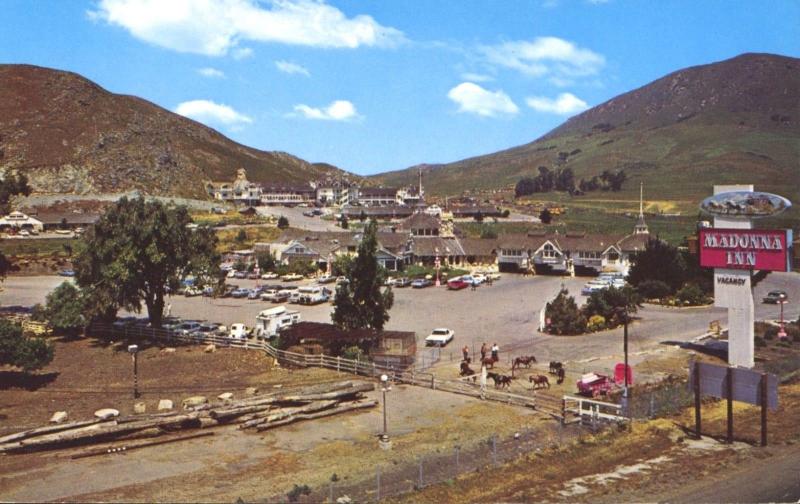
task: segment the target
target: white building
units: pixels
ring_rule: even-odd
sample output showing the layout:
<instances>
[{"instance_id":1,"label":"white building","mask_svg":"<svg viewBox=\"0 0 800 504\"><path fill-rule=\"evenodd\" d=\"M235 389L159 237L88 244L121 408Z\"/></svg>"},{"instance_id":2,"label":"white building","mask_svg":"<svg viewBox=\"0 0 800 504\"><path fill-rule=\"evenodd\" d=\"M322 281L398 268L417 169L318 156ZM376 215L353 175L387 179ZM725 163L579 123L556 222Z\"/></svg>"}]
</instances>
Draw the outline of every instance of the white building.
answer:
<instances>
[{"instance_id":1,"label":"white building","mask_svg":"<svg viewBox=\"0 0 800 504\"><path fill-rule=\"evenodd\" d=\"M13 211L8 215L0 218L0 229L6 229L13 228L19 230L32 230L40 232L43 231L44 226L42 222L19 211Z\"/></svg>"}]
</instances>

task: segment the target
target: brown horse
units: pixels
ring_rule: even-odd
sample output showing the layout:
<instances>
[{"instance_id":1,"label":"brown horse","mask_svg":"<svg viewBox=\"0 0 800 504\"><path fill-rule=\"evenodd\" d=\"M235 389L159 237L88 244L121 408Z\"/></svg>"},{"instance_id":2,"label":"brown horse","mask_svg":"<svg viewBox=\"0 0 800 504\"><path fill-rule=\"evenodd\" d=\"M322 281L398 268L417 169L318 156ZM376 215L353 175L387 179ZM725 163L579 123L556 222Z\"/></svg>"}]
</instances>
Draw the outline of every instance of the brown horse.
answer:
<instances>
[{"instance_id":1,"label":"brown horse","mask_svg":"<svg viewBox=\"0 0 800 504\"><path fill-rule=\"evenodd\" d=\"M549 373L552 374L557 375L559 369L563 369L563 365L562 362L558 361L550 361L549 366Z\"/></svg>"},{"instance_id":2,"label":"brown horse","mask_svg":"<svg viewBox=\"0 0 800 504\"><path fill-rule=\"evenodd\" d=\"M493 367L496 361L493 357L490 356L488 357L483 358L481 362L483 366L485 366L489 369L493 369Z\"/></svg>"},{"instance_id":3,"label":"brown horse","mask_svg":"<svg viewBox=\"0 0 800 504\"><path fill-rule=\"evenodd\" d=\"M460 365L460 376L465 376L474 375L476 372L469 367L469 362L467 361L462 361Z\"/></svg>"},{"instance_id":4,"label":"brown horse","mask_svg":"<svg viewBox=\"0 0 800 504\"><path fill-rule=\"evenodd\" d=\"M559 385L563 383L565 379L565 370L563 367L559 367L557 373L557 384L559 384Z\"/></svg>"},{"instance_id":5,"label":"brown horse","mask_svg":"<svg viewBox=\"0 0 800 504\"><path fill-rule=\"evenodd\" d=\"M548 389L550 388L550 384L547 376L543 375L530 375L529 378L529 382L533 384L533 389L538 389L536 388L544 387Z\"/></svg>"},{"instance_id":6,"label":"brown horse","mask_svg":"<svg viewBox=\"0 0 800 504\"><path fill-rule=\"evenodd\" d=\"M524 365L526 368L530 368L532 364L537 362L536 357L531 355L529 356L522 356L514 358L512 365L512 369L518 368Z\"/></svg>"},{"instance_id":7,"label":"brown horse","mask_svg":"<svg viewBox=\"0 0 800 504\"><path fill-rule=\"evenodd\" d=\"M513 378L507 375L502 375L498 373L491 372L487 374L487 378L491 378L494 382L496 388L502 388L509 387Z\"/></svg>"}]
</instances>

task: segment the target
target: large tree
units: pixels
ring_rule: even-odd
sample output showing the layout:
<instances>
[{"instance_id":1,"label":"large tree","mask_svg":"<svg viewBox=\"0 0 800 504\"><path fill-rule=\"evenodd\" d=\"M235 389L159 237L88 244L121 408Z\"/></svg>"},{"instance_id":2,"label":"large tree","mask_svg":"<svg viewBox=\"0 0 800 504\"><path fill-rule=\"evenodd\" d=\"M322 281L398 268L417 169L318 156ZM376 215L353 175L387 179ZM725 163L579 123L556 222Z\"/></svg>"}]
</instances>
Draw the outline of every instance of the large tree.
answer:
<instances>
[{"instance_id":1,"label":"large tree","mask_svg":"<svg viewBox=\"0 0 800 504\"><path fill-rule=\"evenodd\" d=\"M42 338L29 338L24 336L21 327L6 320L0 320L0 365L9 365L21 368L25 373L44 367L52 361L54 354L54 349L52 344Z\"/></svg>"},{"instance_id":2,"label":"large tree","mask_svg":"<svg viewBox=\"0 0 800 504\"><path fill-rule=\"evenodd\" d=\"M635 287L648 280L657 280L666 283L673 293L682 286L686 278L687 267L677 248L658 238L651 238L647 242L644 250L635 254L631 260L632 264L629 271L628 278L629 283Z\"/></svg>"},{"instance_id":3,"label":"large tree","mask_svg":"<svg viewBox=\"0 0 800 504\"><path fill-rule=\"evenodd\" d=\"M84 310L84 300L79 290L71 282L64 282L47 295L44 311L45 318L56 332L70 336L77 336L85 325Z\"/></svg>"},{"instance_id":4,"label":"large tree","mask_svg":"<svg viewBox=\"0 0 800 504\"><path fill-rule=\"evenodd\" d=\"M373 219L365 227L362 239L357 251L357 255L348 269L346 276L349 281L338 286L334 302L334 312L331 319L337 326L345 330L368 328L382 330L385 324L389 319L389 311L393 304L393 294L390 288L380 291L386 276L385 270L379 266L376 259L377 245L376 231L378 226Z\"/></svg>"},{"instance_id":5,"label":"large tree","mask_svg":"<svg viewBox=\"0 0 800 504\"><path fill-rule=\"evenodd\" d=\"M220 280L219 255L216 251L217 238L211 229L204 227L190 229L191 218L185 206L169 206L157 201L148 201L141 197L134 199L123 198L107 211L89 232L75 262L76 278L86 296L88 316L93 319L113 319L120 307L139 312L143 302L147 308L150 321L153 326L160 328L167 289L176 290L182 278L191 275L197 277L200 283L216 283Z\"/></svg>"}]
</instances>

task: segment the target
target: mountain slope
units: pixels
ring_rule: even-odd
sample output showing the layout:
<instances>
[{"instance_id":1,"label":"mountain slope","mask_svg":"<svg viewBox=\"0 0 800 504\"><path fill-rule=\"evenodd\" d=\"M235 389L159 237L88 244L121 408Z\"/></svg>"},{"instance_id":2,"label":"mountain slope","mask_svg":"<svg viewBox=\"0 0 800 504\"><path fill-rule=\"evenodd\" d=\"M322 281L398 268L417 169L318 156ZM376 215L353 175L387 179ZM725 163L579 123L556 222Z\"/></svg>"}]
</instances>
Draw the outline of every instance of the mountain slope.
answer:
<instances>
[{"instance_id":1,"label":"mountain slope","mask_svg":"<svg viewBox=\"0 0 800 504\"><path fill-rule=\"evenodd\" d=\"M0 170L17 169L27 174L35 191L61 193L94 193L138 190L147 194L204 197L203 180L233 180L236 169L246 168L249 180L291 182L307 181L339 170L329 165L314 165L287 153L262 151L244 146L199 123L173 113L137 97L113 94L77 74L27 65L0 65Z\"/></svg>"},{"instance_id":2,"label":"mountain slope","mask_svg":"<svg viewBox=\"0 0 800 504\"><path fill-rule=\"evenodd\" d=\"M522 176L534 176L539 166L572 168L578 178L598 175L604 170L625 169L631 179L620 193L602 193L602 197L621 200L638 198L639 181L644 181L646 191L653 199L693 201L711 193L713 183L754 183L759 189L777 191L800 204L800 59L764 54L745 54L722 62L680 70L633 91L623 94L576 116L532 143L491 154L442 165L423 166L426 190L438 194L453 194L469 189L492 189L514 185ZM408 169L376 175L376 181L389 185L412 183L417 175L417 166Z\"/></svg>"}]
</instances>

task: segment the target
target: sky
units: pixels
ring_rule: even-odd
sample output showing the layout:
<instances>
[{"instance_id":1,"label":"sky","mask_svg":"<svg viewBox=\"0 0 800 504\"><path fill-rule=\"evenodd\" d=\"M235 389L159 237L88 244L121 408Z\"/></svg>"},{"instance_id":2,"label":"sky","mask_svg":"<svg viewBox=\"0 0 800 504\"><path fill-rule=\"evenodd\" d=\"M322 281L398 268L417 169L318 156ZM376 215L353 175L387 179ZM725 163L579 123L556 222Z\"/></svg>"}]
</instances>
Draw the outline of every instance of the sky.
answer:
<instances>
[{"instance_id":1,"label":"sky","mask_svg":"<svg viewBox=\"0 0 800 504\"><path fill-rule=\"evenodd\" d=\"M800 1L630 0L326 0L3 0L0 22L0 63L27 63L76 72L115 93L135 95L212 127L234 140L259 149L289 152L311 162L327 162L361 175L401 169L420 163L445 163L532 142L573 115L682 68L724 60L746 52L764 52L800 57Z\"/></svg>"}]
</instances>

